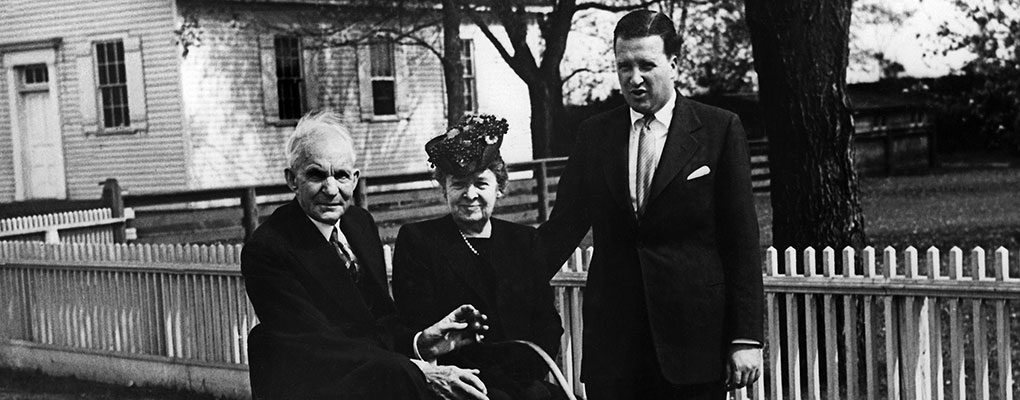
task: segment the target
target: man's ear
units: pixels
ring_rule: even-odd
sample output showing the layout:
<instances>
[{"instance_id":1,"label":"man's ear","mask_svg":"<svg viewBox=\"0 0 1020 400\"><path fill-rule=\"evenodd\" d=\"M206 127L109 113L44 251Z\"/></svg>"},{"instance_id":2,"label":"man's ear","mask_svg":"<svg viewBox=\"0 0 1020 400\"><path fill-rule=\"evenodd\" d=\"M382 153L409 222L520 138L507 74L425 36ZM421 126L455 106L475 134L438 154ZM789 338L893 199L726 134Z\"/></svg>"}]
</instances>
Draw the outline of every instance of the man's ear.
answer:
<instances>
[{"instance_id":1,"label":"man's ear","mask_svg":"<svg viewBox=\"0 0 1020 400\"><path fill-rule=\"evenodd\" d=\"M355 187L356 187L360 178L360 170L355 168L352 172L352 179Z\"/></svg>"},{"instance_id":2,"label":"man's ear","mask_svg":"<svg viewBox=\"0 0 1020 400\"><path fill-rule=\"evenodd\" d=\"M297 190L296 173L291 169L287 167L284 171L286 184L292 191L296 192Z\"/></svg>"}]
</instances>

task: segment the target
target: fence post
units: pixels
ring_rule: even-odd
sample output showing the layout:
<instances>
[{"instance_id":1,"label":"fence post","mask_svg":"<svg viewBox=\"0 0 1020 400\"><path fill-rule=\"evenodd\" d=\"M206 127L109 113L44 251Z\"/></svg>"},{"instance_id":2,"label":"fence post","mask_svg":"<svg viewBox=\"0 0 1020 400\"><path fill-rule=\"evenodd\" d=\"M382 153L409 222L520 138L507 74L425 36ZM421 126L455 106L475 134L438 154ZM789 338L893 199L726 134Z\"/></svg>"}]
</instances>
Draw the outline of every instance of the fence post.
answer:
<instances>
[{"instance_id":1,"label":"fence post","mask_svg":"<svg viewBox=\"0 0 1020 400\"><path fill-rule=\"evenodd\" d=\"M894 139L891 131L886 124L884 127L883 125L884 141L884 150L885 172L887 176L891 176L894 172L895 166L894 167L895 157L893 153L894 149Z\"/></svg>"},{"instance_id":2,"label":"fence post","mask_svg":"<svg viewBox=\"0 0 1020 400\"><path fill-rule=\"evenodd\" d=\"M547 221L549 216L548 187L547 181L548 171L548 165L546 161L541 161L537 166L534 171L536 179L536 188L538 199L538 222L541 223Z\"/></svg>"},{"instance_id":3,"label":"fence post","mask_svg":"<svg viewBox=\"0 0 1020 400\"><path fill-rule=\"evenodd\" d=\"M101 200L102 205L111 209L111 217L116 218L124 217L124 203L122 191L117 180L113 178L109 178L100 184L103 186ZM113 228L113 238L115 243L122 243L126 242L126 223L121 223Z\"/></svg>"},{"instance_id":4,"label":"fence post","mask_svg":"<svg viewBox=\"0 0 1020 400\"><path fill-rule=\"evenodd\" d=\"M256 191L254 187L248 187L243 189L241 196L241 205L243 213L242 224L245 234L244 238L247 241L258 226L259 218L259 212L256 197Z\"/></svg>"}]
</instances>

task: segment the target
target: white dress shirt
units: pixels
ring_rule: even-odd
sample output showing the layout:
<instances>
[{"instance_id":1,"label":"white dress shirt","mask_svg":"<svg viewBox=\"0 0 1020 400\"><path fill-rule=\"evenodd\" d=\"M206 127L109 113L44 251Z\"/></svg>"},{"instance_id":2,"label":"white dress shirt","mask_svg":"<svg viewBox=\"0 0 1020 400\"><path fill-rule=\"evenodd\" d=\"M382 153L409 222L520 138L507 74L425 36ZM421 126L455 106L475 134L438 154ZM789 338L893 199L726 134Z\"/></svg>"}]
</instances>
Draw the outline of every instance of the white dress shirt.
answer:
<instances>
[{"instance_id":1,"label":"white dress shirt","mask_svg":"<svg viewBox=\"0 0 1020 400\"><path fill-rule=\"evenodd\" d=\"M308 217L313 223L323 236L328 243L333 230L336 229L338 240L345 250L350 256L352 262L356 262L357 259L345 235L339 227L339 220L333 225L326 224Z\"/></svg>"},{"instance_id":2,"label":"white dress shirt","mask_svg":"<svg viewBox=\"0 0 1020 400\"><path fill-rule=\"evenodd\" d=\"M649 171L649 175L654 177L654 172L658 165L672 119L676 102L676 92L673 90L671 97L662 108L654 113L654 120L649 125L650 132L654 141L654 158L652 162L652 171ZM630 108L630 114L631 126L628 144L628 184L632 209L637 213L637 169L638 147L642 125L641 119L646 116Z\"/></svg>"}]
</instances>

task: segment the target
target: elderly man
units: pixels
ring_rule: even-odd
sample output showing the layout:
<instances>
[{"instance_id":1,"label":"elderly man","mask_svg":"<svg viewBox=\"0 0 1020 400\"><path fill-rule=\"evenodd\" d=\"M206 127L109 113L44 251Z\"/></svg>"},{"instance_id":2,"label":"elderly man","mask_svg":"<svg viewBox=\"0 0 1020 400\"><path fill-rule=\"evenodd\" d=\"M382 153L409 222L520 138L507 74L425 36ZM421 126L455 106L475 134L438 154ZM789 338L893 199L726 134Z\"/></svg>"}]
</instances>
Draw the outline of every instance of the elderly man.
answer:
<instances>
[{"instance_id":1,"label":"elderly man","mask_svg":"<svg viewBox=\"0 0 1020 400\"><path fill-rule=\"evenodd\" d=\"M549 221L539 228L543 245L549 247L550 271L563 262L591 227L595 247L588 274L583 311L584 324L582 376L591 399L723 399L725 387L742 387L759 378L762 361L760 346L763 339L763 295L757 222L752 195L746 137L735 114L684 98L674 88L680 40L670 19L661 13L644 10L629 13L618 22L614 34L615 63L626 105L590 118L580 125L577 143L560 180L556 204Z\"/></svg>"},{"instance_id":2,"label":"elderly man","mask_svg":"<svg viewBox=\"0 0 1020 400\"><path fill-rule=\"evenodd\" d=\"M294 201L277 209L244 246L241 266L248 294L261 323L248 335L253 394L258 398L423 399L437 396L444 398L485 399L486 388L474 371L424 362L476 340L485 317L471 306L464 305L422 332L412 332L399 323L388 291L382 249L376 225L368 212L350 203L359 177L352 139L336 114L324 112L307 115L299 122L286 146L288 166L284 171L287 184L296 195Z\"/></svg>"}]
</instances>

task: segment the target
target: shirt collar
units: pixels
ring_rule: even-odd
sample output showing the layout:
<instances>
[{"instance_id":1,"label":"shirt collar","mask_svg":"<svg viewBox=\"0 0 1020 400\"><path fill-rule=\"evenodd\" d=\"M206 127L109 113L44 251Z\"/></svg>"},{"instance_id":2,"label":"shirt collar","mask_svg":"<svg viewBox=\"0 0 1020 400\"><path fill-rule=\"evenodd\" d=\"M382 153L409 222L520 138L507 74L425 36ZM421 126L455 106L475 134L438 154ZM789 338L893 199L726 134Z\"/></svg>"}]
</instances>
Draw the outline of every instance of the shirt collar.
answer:
<instances>
[{"instance_id":1,"label":"shirt collar","mask_svg":"<svg viewBox=\"0 0 1020 400\"><path fill-rule=\"evenodd\" d=\"M335 224L332 225L323 223L314 219L310 217L306 215L306 216L316 227L327 242L330 240L330 237L334 228L338 229L338 235L340 238L344 238L343 234L339 230L339 221ZM342 241L344 239L339 239Z\"/></svg>"},{"instance_id":2,"label":"shirt collar","mask_svg":"<svg viewBox=\"0 0 1020 400\"><path fill-rule=\"evenodd\" d=\"M654 113L655 119L663 124L668 128L670 125L674 112L677 95L675 90L671 92L671 98L665 103L663 107ZM639 120L645 117L645 115L638 112L633 109L628 107L630 113L631 127Z\"/></svg>"}]
</instances>

